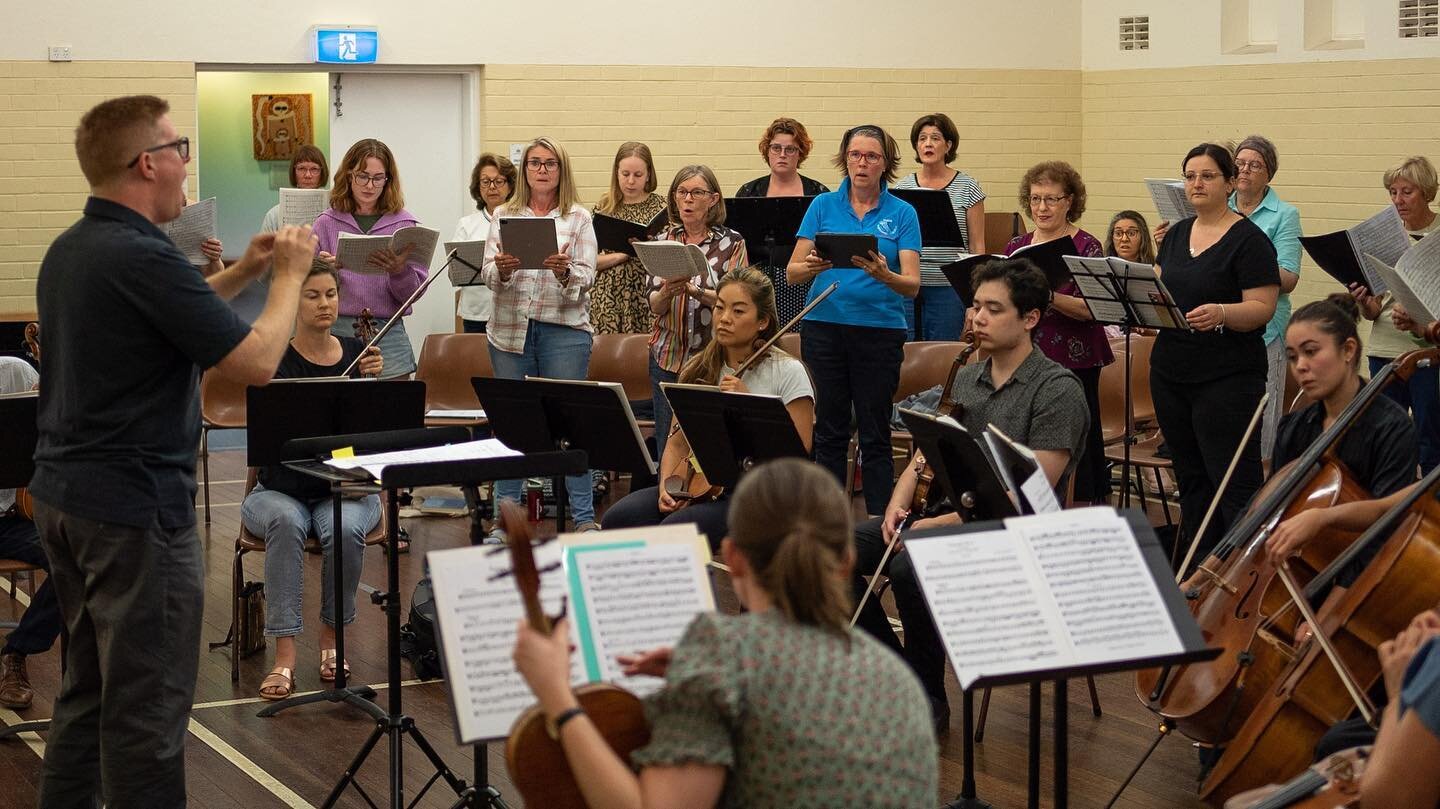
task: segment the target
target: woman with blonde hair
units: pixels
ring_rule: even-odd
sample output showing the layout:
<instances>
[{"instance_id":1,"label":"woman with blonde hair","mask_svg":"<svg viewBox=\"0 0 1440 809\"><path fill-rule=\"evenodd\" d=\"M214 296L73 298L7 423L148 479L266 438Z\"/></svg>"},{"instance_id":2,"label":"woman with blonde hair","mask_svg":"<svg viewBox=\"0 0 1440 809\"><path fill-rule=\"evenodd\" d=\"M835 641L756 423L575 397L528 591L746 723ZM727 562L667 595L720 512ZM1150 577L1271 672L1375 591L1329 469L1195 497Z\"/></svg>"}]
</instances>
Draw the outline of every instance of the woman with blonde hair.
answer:
<instances>
[{"instance_id":1,"label":"woman with blonde hair","mask_svg":"<svg viewBox=\"0 0 1440 809\"><path fill-rule=\"evenodd\" d=\"M640 262L623 252L601 252L596 261L597 280L590 291L592 323L596 333L642 333L649 330L652 317L648 300L649 278ZM665 199L655 193L657 180L650 148L643 143L632 141L620 145L613 161L609 188L592 212L638 224L647 224L666 209Z\"/></svg>"},{"instance_id":2,"label":"woman with blonde hair","mask_svg":"<svg viewBox=\"0 0 1440 809\"><path fill-rule=\"evenodd\" d=\"M592 342L588 291L595 278L596 244L591 215L580 204L568 154L560 144L543 136L532 141L524 150L516 194L495 212L486 239L483 277L494 296L494 312L487 328L492 365L497 377L515 379L536 376L558 379L586 379ZM501 222L507 217L554 218L559 252L544 258L543 266L527 267L502 244ZM594 530L593 492L589 473L566 477L570 513L577 531ZM521 480L497 481L496 496L519 501Z\"/></svg>"},{"instance_id":3,"label":"woman with blonde hair","mask_svg":"<svg viewBox=\"0 0 1440 809\"><path fill-rule=\"evenodd\" d=\"M341 234L366 235L390 235L403 228L419 224L417 218L405 209L397 165L389 146L369 137L352 145L336 168L329 206L314 223L320 259L334 263ZM428 276L428 257L411 257L407 248L397 253L386 248L371 253L366 268L337 266L339 282L347 290L332 332L341 337L354 336L354 320L366 308L379 321L389 320ZM415 357L402 319L379 344L383 355L386 377L406 377L415 371Z\"/></svg>"},{"instance_id":4,"label":"woman with blonde hair","mask_svg":"<svg viewBox=\"0 0 1440 809\"><path fill-rule=\"evenodd\" d=\"M632 673L665 677L665 686L646 706L651 732L649 744L631 755L639 773L614 753L578 705L570 685L568 625L562 619L549 637L521 625L514 655L516 664L554 728L587 804L593 807L689 806L767 808L809 806L913 807L933 804L938 788L938 756L925 696L903 662L866 633L849 628L850 510L841 489L826 471L801 459L780 459L748 472L734 495L733 523L720 548L737 595L748 611L735 617L706 613L694 619L676 647L620 659Z\"/></svg>"}]
</instances>

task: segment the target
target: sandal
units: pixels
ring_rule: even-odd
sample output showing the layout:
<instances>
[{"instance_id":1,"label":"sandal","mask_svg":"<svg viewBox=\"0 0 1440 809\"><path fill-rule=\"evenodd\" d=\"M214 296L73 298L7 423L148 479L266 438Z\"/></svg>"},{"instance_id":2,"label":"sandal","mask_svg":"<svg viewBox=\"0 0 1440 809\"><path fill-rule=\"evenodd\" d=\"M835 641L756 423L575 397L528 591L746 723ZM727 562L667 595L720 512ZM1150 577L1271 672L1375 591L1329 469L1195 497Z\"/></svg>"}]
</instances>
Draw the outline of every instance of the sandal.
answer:
<instances>
[{"instance_id":1,"label":"sandal","mask_svg":"<svg viewBox=\"0 0 1440 809\"><path fill-rule=\"evenodd\" d=\"M320 679L325 682L334 682L336 673L335 663L337 656L337 651L334 649L325 649L320 651L320 660L319 671ZM343 664L345 673L348 681L351 672L351 669L347 661Z\"/></svg>"},{"instance_id":2,"label":"sandal","mask_svg":"<svg viewBox=\"0 0 1440 809\"><path fill-rule=\"evenodd\" d=\"M282 700L289 697L294 691L293 670L287 667L277 666L263 679L259 689L259 698L270 701Z\"/></svg>"}]
</instances>

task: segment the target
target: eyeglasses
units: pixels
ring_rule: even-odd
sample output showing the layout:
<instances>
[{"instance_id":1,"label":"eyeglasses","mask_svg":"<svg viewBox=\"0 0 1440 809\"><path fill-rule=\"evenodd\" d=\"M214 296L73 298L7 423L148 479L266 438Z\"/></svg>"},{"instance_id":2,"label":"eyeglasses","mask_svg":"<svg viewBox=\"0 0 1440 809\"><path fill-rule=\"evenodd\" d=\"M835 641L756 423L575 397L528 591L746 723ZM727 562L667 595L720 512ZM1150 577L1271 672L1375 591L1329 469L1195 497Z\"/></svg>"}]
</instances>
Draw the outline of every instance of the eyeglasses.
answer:
<instances>
[{"instance_id":1,"label":"eyeglasses","mask_svg":"<svg viewBox=\"0 0 1440 809\"><path fill-rule=\"evenodd\" d=\"M532 159L525 160L526 167L533 171L539 171L552 172L557 171L560 166L560 162L555 159L546 160Z\"/></svg>"},{"instance_id":2,"label":"eyeglasses","mask_svg":"<svg viewBox=\"0 0 1440 809\"><path fill-rule=\"evenodd\" d=\"M296 166L295 171L297 175L318 175L321 173L321 169L317 166L313 164L301 164Z\"/></svg>"},{"instance_id":3,"label":"eyeglasses","mask_svg":"<svg viewBox=\"0 0 1440 809\"><path fill-rule=\"evenodd\" d=\"M877 165L882 162L883 156L877 153L869 152L850 151L846 153L846 160L850 163L863 163L869 165Z\"/></svg>"},{"instance_id":4,"label":"eyeglasses","mask_svg":"<svg viewBox=\"0 0 1440 809\"><path fill-rule=\"evenodd\" d=\"M372 175L361 172L357 172L352 175L352 179L356 184L364 186L382 186L389 180L388 176L383 174Z\"/></svg>"},{"instance_id":5,"label":"eyeglasses","mask_svg":"<svg viewBox=\"0 0 1440 809\"><path fill-rule=\"evenodd\" d=\"M1070 194L1058 196L1048 196L1033 195L1028 198L1030 206L1037 208L1043 206L1054 207L1063 201L1067 200Z\"/></svg>"},{"instance_id":6,"label":"eyeglasses","mask_svg":"<svg viewBox=\"0 0 1440 809\"><path fill-rule=\"evenodd\" d=\"M792 156L799 154L800 150L798 146L777 144L772 143L767 149L771 154L779 156L781 155Z\"/></svg>"},{"instance_id":7,"label":"eyeglasses","mask_svg":"<svg viewBox=\"0 0 1440 809\"><path fill-rule=\"evenodd\" d=\"M1140 229L1117 229L1112 231L1113 238L1126 240L1139 238L1141 234Z\"/></svg>"},{"instance_id":8,"label":"eyeglasses","mask_svg":"<svg viewBox=\"0 0 1440 809\"><path fill-rule=\"evenodd\" d=\"M1266 164L1261 161L1243 161L1237 160L1235 163L1237 171L1242 172L1250 171L1259 172L1266 169Z\"/></svg>"},{"instance_id":9,"label":"eyeglasses","mask_svg":"<svg viewBox=\"0 0 1440 809\"><path fill-rule=\"evenodd\" d=\"M136 167L140 158L144 154L163 150L169 148L175 148L182 162L188 162L190 155L190 142L188 137L181 137L176 140L145 149L127 164L126 169Z\"/></svg>"},{"instance_id":10,"label":"eyeglasses","mask_svg":"<svg viewBox=\"0 0 1440 809\"><path fill-rule=\"evenodd\" d=\"M484 188L498 188L502 186L508 185L509 181L502 177L500 178L483 178L479 181L479 185Z\"/></svg>"},{"instance_id":11,"label":"eyeglasses","mask_svg":"<svg viewBox=\"0 0 1440 809\"><path fill-rule=\"evenodd\" d=\"M1193 172L1188 172L1182 175L1183 179L1186 184L1195 184L1198 179L1205 184L1210 184L1222 178L1222 174L1215 172L1206 171L1197 173Z\"/></svg>"},{"instance_id":12,"label":"eyeglasses","mask_svg":"<svg viewBox=\"0 0 1440 809\"><path fill-rule=\"evenodd\" d=\"M675 190L675 197L683 199L704 199L714 195L715 192L705 189L682 189Z\"/></svg>"}]
</instances>

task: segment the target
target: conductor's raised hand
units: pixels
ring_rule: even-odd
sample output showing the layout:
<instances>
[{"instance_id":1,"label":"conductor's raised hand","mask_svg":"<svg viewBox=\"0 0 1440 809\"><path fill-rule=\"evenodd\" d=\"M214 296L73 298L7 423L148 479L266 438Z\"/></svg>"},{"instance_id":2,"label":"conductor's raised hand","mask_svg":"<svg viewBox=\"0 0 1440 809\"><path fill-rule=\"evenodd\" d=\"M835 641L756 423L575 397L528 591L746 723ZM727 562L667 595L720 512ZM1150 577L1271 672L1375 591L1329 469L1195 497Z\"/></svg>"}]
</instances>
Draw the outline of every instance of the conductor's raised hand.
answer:
<instances>
[{"instance_id":1,"label":"conductor's raised hand","mask_svg":"<svg viewBox=\"0 0 1440 809\"><path fill-rule=\"evenodd\" d=\"M359 371L363 376L377 377L383 372L383 357L380 350L377 346L371 346L362 354L359 363Z\"/></svg>"},{"instance_id":2,"label":"conductor's raised hand","mask_svg":"<svg viewBox=\"0 0 1440 809\"><path fill-rule=\"evenodd\" d=\"M673 656L673 651L671 647L660 647L633 655L617 655L617 661L622 665L622 673L627 676L647 675L661 678L665 677Z\"/></svg>"},{"instance_id":3,"label":"conductor's raised hand","mask_svg":"<svg viewBox=\"0 0 1440 809\"><path fill-rule=\"evenodd\" d=\"M280 279L300 284L308 274L316 253L317 241L309 225L282 227L274 236L274 275Z\"/></svg>"},{"instance_id":4,"label":"conductor's raised hand","mask_svg":"<svg viewBox=\"0 0 1440 809\"><path fill-rule=\"evenodd\" d=\"M251 239L242 258L238 264L248 269L254 276L258 276L268 269L274 253L276 234L272 232L258 233Z\"/></svg>"},{"instance_id":5,"label":"conductor's raised hand","mask_svg":"<svg viewBox=\"0 0 1440 809\"><path fill-rule=\"evenodd\" d=\"M852 256L851 260L854 265L864 270L869 276L884 283L888 276L894 275L889 269L887 261L884 256L871 249L866 257Z\"/></svg>"}]
</instances>

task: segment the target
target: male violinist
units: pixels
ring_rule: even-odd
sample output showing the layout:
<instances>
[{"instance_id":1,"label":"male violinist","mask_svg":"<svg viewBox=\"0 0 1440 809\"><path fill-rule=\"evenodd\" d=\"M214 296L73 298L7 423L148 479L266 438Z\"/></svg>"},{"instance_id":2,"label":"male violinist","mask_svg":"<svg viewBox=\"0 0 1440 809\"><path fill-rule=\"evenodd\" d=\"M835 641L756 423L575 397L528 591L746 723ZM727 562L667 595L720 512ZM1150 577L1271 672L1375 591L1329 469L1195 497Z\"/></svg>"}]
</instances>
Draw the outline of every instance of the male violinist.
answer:
<instances>
[{"instance_id":1,"label":"male violinist","mask_svg":"<svg viewBox=\"0 0 1440 809\"><path fill-rule=\"evenodd\" d=\"M36 301L45 332L33 494L36 520L68 633L66 678L56 703L44 761L39 804L42 808L97 805L97 797L110 807L177 807L185 804L184 747L197 670L203 591L203 558L194 518L194 471L199 435L198 369L212 367L237 382L260 385L269 381L289 341L302 283L315 248L308 226L257 236L236 264L205 279L157 226L180 215L191 141L177 134L166 102L153 96L131 96L104 101L82 116L74 139L78 161L92 191L81 219L53 242L41 264ZM225 302L270 267L273 261L267 306L251 327L239 320Z\"/></svg>"},{"instance_id":2,"label":"male violinist","mask_svg":"<svg viewBox=\"0 0 1440 809\"><path fill-rule=\"evenodd\" d=\"M976 341L989 358L957 371L950 397L963 409L958 421L976 437L991 423L1007 436L1033 450L1051 485L1060 489L1079 461L1088 425L1088 408L1081 384L1074 374L1052 361L1033 346L1032 333L1051 301L1051 290L1045 275L1027 259L991 261L973 273L974 303L970 315ZM909 558L898 546L887 569L906 639L902 647L876 599L868 600L858 623L906 659L929 695L937 731L949 728L949 710L944 685L944 651ZM918 475L912 463L897 482L884 515L857 525L854 584L858 602L888 543L899 542L900 531L906 527ZM960 523L960 516L951 507L942 514L914 521L908 527L923 528Z\"/></svg>"}]
</instances>

